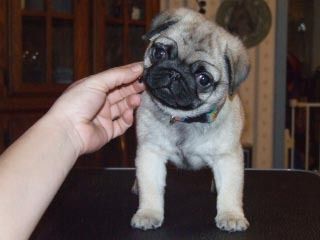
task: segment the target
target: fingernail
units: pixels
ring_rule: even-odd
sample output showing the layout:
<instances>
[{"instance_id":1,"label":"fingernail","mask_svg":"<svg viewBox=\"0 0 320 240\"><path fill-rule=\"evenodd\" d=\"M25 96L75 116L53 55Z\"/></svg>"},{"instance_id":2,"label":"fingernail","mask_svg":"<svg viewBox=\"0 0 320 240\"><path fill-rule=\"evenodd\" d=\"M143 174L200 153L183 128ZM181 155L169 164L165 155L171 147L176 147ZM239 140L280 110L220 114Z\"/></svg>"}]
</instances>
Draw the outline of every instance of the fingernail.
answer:
<instances>
[{"instance_id":1,"label":"fingernail","mask_svg":"<svg viewBox=\"0 0 320 240\"><path fill-rule=\"evenodd\" d=\"M143 69L143 67L141 63L138 63L134 65L131 67L131 70L134 72L141 72Z\"/></svg>"}]
</instances>

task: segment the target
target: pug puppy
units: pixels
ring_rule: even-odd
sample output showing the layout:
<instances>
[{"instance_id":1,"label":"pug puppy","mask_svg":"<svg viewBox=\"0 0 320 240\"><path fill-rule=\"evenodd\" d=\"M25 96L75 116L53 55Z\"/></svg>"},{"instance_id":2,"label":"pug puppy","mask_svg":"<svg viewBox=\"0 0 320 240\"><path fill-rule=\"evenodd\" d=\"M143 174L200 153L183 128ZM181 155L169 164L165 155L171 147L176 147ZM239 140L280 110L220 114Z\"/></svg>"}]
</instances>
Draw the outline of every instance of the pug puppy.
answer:
<instances>
[{"instance_id":1,"label":"pug puppy","mask_svg":"<svg viewBox=\"0 0 320 240\"><path fill-rule=\"evenodd\" d=\"M145 53L143 80L146 86L146 91L142 96L142 102L137 112L137 137L138 141L137 154L135 159L139 198L139 207L131 221L132 227L146 230L160 227L164 219L164 190L166 183L166 163L170 161L179 167L191 169L199 169L203 167L209 167L213 170L217 193L217 214L215 221L218 228L228 231L242 231L247 229L249 224L244 214L242 201L244 176L243 153L240 141L244 118L242 107L239 97L234 92L247 77L249 70L249 61L245 48L240 40L200 14L189 9L176 9L178 10L164 12L154 19L151 29L144 37L151 41Z\"/></svg>"}]
</instances>

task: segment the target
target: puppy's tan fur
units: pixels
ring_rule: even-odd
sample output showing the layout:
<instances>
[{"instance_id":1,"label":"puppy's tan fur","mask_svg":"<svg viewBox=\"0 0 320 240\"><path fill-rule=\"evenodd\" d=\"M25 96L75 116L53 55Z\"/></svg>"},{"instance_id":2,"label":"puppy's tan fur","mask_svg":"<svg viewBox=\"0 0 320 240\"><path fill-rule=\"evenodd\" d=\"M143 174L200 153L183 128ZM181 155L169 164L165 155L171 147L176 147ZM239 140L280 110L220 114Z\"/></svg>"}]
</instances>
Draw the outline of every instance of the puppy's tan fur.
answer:
<instances>
[{"instance_id":1,"label":"puppy's tan fur","mask_svg":"<svg viewBox=\"0 0 320 240\"><path fill-rule=\"evenodd\" d=\"M149 93L145 92L142 97L142 103L137 113L137 130L138 144L136 160L136 174L139 187L139 207L131 222L131 226L145 230L160 227L164 218L164 192L166 173L166 162L170 161L183 168L186 162L189 168L196 169L208 166L213 170L218 195L217 200L217 215L215 219L218 228L229 231L243 231L250 225L244 215L242 204L243 178L243 156L240 138L244 120L241 102L237 95L229 96L233 91L247 77L249 66L249 60L245 49L239 40L211 21L205 19L202 15L187 9L180 9L173 11L165 12L154 20L153 29L169 20L174 22L171 26L153 34L150 38L151 42L145 56L144 63L146 69L150 68L152 64L150 58L150 48L154 42L170 44L170 40L176 42L178 49L178 58L188 65L200 60L210 63L208 70L220 84L214 92L199 94L199 98L205 103L199 107L188 111L171 108L153 99ZM193 117L210 110L213 104L219 105L221 109L215 121L211 123L179 123L173 124L169 123L171 116L186 117ZM226 55L230 62L232 76L228 76L228 68L225 61ZM229 77L233 79L229 82Z\"/></svg>"}]
</instances>

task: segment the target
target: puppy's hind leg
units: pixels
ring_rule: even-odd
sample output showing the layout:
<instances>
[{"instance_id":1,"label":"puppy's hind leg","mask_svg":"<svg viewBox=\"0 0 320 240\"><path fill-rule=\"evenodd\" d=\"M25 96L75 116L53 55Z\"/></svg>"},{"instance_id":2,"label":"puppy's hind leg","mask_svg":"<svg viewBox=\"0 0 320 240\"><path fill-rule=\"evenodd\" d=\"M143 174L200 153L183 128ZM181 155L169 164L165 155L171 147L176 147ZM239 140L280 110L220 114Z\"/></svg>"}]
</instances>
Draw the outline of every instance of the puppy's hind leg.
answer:
<instances>
[{"instance_id":1,"label":"puppy's hind leg","mask_svg":"<svg viewBox=\"0 0 320 240\"><path fill-rule=\"evenodd\" d=\"M136 164L136 172L139 188L139 207L136 213L132 218L131 222L131 226L137 228L144 230L153 229L157 228L161 226L164 218L164 192L166 173L166 158L160 150L154 149L149 149L142 145L137 153Z\"/></svg>"}]
</instances>

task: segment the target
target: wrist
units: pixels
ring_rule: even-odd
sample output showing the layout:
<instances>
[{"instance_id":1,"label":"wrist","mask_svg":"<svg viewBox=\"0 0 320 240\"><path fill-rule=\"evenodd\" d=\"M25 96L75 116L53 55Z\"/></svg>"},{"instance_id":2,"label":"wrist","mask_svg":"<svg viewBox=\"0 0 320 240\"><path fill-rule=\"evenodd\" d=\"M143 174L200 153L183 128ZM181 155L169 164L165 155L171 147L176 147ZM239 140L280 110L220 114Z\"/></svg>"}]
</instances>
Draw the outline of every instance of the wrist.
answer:
<instances>
[{"instance_id":1,"label":"wrist","mask_svg":"<svg viewBox=\"0 0 320 240\"><path fill-rule=\"evenodd\" d=\"M45 127L50 129L55 132L55 134L59 135L68 146L67 146L75 157L76 159L81 155L83 147L83 144L81 139L78 133L75 129L73 125L70 120L61 116L57 116L49 111L49 112L44 115L39 121L39 124L41 124Z\"/></svg>"}]
</instances>

